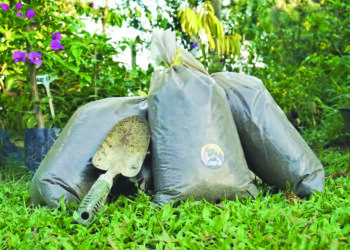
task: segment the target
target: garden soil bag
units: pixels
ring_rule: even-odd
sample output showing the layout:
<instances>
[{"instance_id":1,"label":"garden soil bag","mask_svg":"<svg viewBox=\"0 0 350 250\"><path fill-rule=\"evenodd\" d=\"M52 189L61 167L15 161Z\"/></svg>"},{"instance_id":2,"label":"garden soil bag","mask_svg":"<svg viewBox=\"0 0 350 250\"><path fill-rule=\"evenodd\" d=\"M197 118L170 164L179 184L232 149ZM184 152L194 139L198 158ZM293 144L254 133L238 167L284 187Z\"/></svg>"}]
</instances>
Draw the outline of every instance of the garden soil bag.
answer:
<instances>
[{"instance_id":1,"label":"garden soil bag","mask_svg":"<svg viewBox=\"0 0 350 250\"><path fill-rule=\"evenodd\" d=\"M36 171L39 166L41 162L45 157L47 153L57 138L62 129L59 128L34 128L30 129L25 129L25 164L31 171Z\"/></svg>"},{"instance_id":2,"label":"garden soil bag","mask_svg":"<svg viewBox=\"0 0 350 250\"><path fill-rule=\"evenodd\" d=\"M235 125L224 90L210 78L204 69L187 51L176 48L175 33L168 31L154 31L152 39L152 57L158 61L164 61L169 65L173 65L162 71L157 71L153 74L148 99L148 114L151 131L152 149L152 170L154 178L154 186L155 196L153 201L160 204L164 204L176 200L184 200L192 196L196 199L205 199L211 202L224 198L234 199L257 194L257 190L252 181L252 177L246 163Z\"/></svg>"},{"instance_id":3,"label":"garden soil bag","mask_svg":"<svg viewBox=\"0 0 350 250\"><path fill-rule=\"evenodd\" d=\"M88 192L92 185L103 171L94 167L91 160L100 145L112 127L121 120L129 116L136 115L147 116L147 103L144 97L117 97L100 100L90 103L78 109L71 118L58 138L40 165L31 182L30 189L31 198L34 204L46 205L50 207L57 207L60 198L65 203L74 202L78 204Z\"/></svg>"},{"instance_id":4,"label":"garden soil bag","mask_svg":"<svg viewBox=\"0 0 350 250\"><path fill-rule=\"evenodd\" d=\"M292 190L300 197L307 197L315 191L313 190L322 191L324 184L324 170L321 163L300 135L288 120L284 113L275 102L263 84L259 79L244 74L232 73L217 73L212 76L225 90L239 134L249 168L264 181L268 184L285 190L288 181Z\"/></svg>"}]
</instances>

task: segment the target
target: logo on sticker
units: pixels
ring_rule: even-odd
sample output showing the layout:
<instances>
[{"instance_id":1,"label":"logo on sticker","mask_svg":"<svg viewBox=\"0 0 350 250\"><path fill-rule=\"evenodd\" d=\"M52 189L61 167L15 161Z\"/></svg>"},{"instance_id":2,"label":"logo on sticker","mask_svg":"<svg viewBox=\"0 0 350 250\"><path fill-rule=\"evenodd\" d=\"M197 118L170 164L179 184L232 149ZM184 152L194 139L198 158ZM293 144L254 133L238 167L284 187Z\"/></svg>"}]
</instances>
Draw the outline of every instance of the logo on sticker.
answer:
<instances>
[{"instance_id":1,"label":"logo on sticker","mask_svg":"<svg viewBox=\"0 0 350 250\"><path fill-rule=\"evenodd\" d=\"M224 154L220 147L218 145L214 144L208 144L204 146L201 151L201 159L203 163L206 167L214 169L219 168L223 165L224 161Z\"/></svg>"}]
</instances>

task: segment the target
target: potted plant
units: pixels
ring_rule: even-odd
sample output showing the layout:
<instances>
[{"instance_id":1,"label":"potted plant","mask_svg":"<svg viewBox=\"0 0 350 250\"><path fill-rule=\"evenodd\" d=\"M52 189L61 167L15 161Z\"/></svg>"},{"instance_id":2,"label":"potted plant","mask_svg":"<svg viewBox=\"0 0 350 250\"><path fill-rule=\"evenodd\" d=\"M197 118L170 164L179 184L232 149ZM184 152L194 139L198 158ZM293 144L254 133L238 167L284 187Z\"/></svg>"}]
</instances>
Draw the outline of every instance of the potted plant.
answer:
<instances>
[{"instance_id":1,"label":"potted plant","mask_svg":"<svg viewBox=\"0 0 350 250\"><path fill-rule=\"evenodd\" d=\"M32 170L36 170L41 161L56 138L59 130L51 127L49 120L50 118L43 113L46 108L46 104L40 97L40 90L38 87L38 72L49 71L54 67L55 59L61 51L65 49L61 43L61 38L59 22L51 21L52 24L48 25L44 15L37 15L36 9L39 9L38 13L43 14L42 2L37 1L31 1L30 4L18 2L14 5L11 5L7 2L0 3L0 19L3 20L4 28L0 29L0 39L3 35L2 42L2 54L0 58L5 63L0 66L0 73L2 77L0 84L0 89L1 99L8 100L8 105L3 108L5 110L11 110L11 104L17 104L13 109L17 115L15 118L17 133L21 133L22 128L26 126L24 140L26 165ZM54 117L52 99L49 95L49 101L51 114L51 121ZM48 91L48 84L42 82ZM9 128L13 128L9 122ZM17 105L22 104L22 107Z\"/></svg>"}]
</instances>

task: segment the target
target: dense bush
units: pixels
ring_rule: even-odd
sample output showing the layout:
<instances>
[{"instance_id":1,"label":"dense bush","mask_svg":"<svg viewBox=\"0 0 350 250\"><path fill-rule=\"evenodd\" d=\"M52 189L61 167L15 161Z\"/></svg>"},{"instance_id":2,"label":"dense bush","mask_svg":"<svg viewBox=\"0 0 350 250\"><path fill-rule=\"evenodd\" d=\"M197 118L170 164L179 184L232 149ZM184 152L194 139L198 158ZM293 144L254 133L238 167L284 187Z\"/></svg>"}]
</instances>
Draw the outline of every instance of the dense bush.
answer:
<instances>
[{"instance_id":1,"label":"dense bush","mask_svg":"<svg viewBox=\"0 0 350 250\"><path fill-rule=\"evenodd\" d=\"M46 127L63 127L74 111L80 106L90 101L113 96L126 96L142 91L147 93L152 67L147 71L141 70L138 66L131 70L115 59L126 47L115 43L111 43L106 35L91 35L85 31L82 23L74 11L74 7L71 3L70 6L62 5L62 1L35 1L22 1L21 9L16 10L16 4L10 4L8 9L0 9L0 17L2 24L0 30L0 38L2 43L0 49L1 74L5 76L0 93L0 128L13 129L31 128L38 125L33 109L38 102L43 113ZM33 76L48 74L59 77L51 83L51 89L56 116L54 118L50 116L49 106L44 87L38 87L40 99L35 100L32 93L33 89L30 67L34 67ZM28 54L32 51L38 51L41 55L41 65L35 66L28 58L21 61L15 62L13 54L16 51L22 51ZM52 47L56 32L60 32L60 48ZM18 16L18 13L25 13L31 8L35 16L30 18Z\"/></svg>"},{"instance_id":2,"label":"dense bush","mask_svg":"<svg viewBox=\"0 0 350 250\"><path fill-rule=\"evenodd\" d=\"M349 79L350 49L349 45L350 33L349 19L350 13L350 6L342 1L273 1L269 0L261 1L251 1L241 0L231 4L235 7L230 7L229 18L233 18L237 22L236 31L245 35L245 39L249 41L247 48L250 52L248 62L242 69L261 78L276 100L287 114L291 114L292 110L297 112L304 126L315 126L321 124L322 120L333 112L324 106L335 108L339 105L345 105L345 95L349 95L350 77ZM262 68L255 67L253 62L258 57L266 66Z\"/></svg>"}]
</instances>

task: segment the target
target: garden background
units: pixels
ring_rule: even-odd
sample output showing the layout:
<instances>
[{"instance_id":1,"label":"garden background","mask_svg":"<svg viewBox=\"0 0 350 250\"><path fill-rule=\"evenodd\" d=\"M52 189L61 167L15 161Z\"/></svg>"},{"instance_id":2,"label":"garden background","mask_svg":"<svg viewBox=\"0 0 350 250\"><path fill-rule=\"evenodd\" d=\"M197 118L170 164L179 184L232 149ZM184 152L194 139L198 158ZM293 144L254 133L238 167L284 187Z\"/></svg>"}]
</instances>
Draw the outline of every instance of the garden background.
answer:
<instances>
[{"instance_id":1,"label":"garden background","mask_svg":"<svg viewBox=\"0 0 350 250\"><path fill-rule=\"evenodd\" d=\"M141 193L136 197L123 197L107 207L97 223L86 229L72 223L70 212L64 209L51 211L44 208L34 208L30 201L28 187L31 176L22 166L1 166L0 246L4 248L32 248L36 246L57 248L84 248L88 247L123 248L153 248L178 247L195 248L208 246L223 248L237 247L342 248L349 246L350 228L349 199L350 183L348 177L350 162L349 133L345 129L338 107L350 107L350 3L345 0L239 0L185 1L163 0L156 4L138 0L102 1L103 5L96 4L92 1L68 0L50 1L28 0L19 2L2 0L0 13L0 129L9 131L19 146L25 128L63 128L77 108L89 102L109 97L140 95L147 95L152 72L163 65L157 65L151 59L148 65L140 61L150 48L150 35L155 28L171 29L176 31L178 43L192 52L210 73L225 71L243 72L260 78L293 124L316 153L325 167L326 177L325 191L315 195L309 200L303 202L287 192L275 192L260 184L261 195L254 201L223 201L220 205L190 200L177 206L170 205L160 208L150 205L150 197ZM44 86L36 84L36 76L48 74L54 79L50 84L54 116L50 109L50 101ZM84 25L86 19L96 22L100 27L100 32L91 34ZM135 30L135 38L123 37L122 29ZM125 53L130 54L130 63L125 62ZM116 40L114 33L120 34Z\"/></svg>"}]
</instances>

